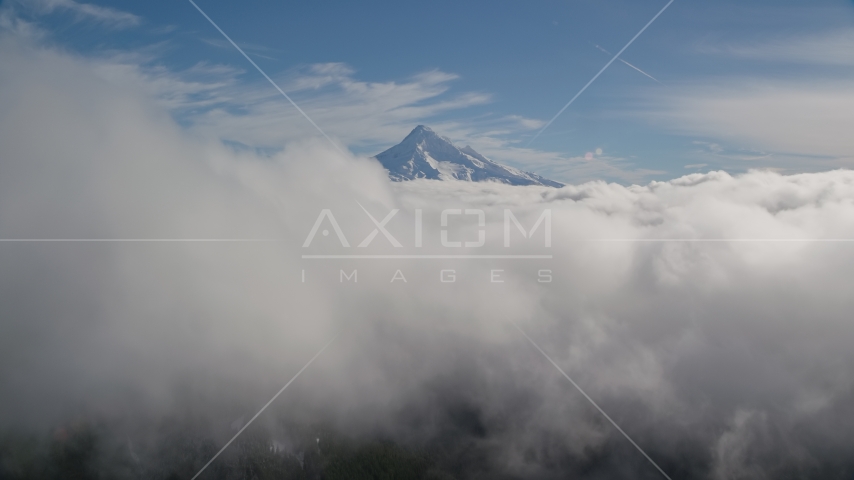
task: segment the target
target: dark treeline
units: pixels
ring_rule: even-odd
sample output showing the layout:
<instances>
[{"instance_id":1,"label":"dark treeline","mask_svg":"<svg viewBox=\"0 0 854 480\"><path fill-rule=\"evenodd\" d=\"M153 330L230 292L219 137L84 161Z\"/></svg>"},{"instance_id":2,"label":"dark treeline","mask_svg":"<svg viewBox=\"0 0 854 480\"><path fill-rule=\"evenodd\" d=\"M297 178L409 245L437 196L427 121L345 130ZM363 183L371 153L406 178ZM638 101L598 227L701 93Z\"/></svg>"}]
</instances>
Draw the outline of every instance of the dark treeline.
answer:
<instances>
[{"instance_id":1,"label":"dark treeline","mask_svg":"<svg viewBox=\"0 0 854 480\"><path fill-rule=\"evenodd\" d=\"M408 447L383 439L354 439L325 428L310 428L304 427L287 447L278 444L265 431L249 428L202 474L201 479L238 480L292 479L297 480L324 479L332 480L363 479L416 479L447 480L469 476L468 471L473 465L466 448L451 452L434 446ZM120 438L108 429L91 423L79 422L55 430L49 434L39 435L7 432L0 437L0 479L30 480L189 479L215 454L220 446L211 440L174 429L164 428L152 446L134 444L130 438Z\"/></svg>"}]
</instances>

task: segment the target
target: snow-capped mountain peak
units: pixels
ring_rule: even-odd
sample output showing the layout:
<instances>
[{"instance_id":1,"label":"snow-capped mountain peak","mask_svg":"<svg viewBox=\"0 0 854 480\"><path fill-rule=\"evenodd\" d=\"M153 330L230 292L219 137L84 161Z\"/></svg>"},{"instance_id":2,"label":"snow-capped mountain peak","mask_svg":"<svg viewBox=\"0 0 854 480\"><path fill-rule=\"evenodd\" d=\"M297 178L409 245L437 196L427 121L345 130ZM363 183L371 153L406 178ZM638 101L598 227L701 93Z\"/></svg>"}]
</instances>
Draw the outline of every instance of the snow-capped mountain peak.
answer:
<instances>
[{"instance_id":1,"label":"snow-capped mountain peak","mask_svg":"<svg viewBox=\"0 0 854 480\"><path fill-rule=\"evenodd\" d=\"M443 180L482 181L495 181L512 185L538 185L560 187L564 185L533 174L496 163L481 155L469 146L458 148L448 138L440 136L427 126L419 125L400 143L375 156L389 172L390 178L395 181L405 181L419 178Z\"/></svg>"}]
</instances>

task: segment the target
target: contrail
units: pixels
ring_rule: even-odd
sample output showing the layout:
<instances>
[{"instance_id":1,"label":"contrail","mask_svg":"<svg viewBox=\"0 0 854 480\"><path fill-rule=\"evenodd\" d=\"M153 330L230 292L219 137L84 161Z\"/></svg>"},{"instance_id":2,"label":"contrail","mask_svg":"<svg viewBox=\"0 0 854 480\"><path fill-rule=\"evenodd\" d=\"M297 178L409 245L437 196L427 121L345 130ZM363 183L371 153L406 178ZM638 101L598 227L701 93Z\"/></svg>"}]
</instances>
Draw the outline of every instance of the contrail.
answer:
<instances>
[{"instance_id":1,"label":"contrail","mask_svg":"<svg viewBox=\"0 0 854 480\"><path fill-rule=\"evenodd\" d=\"M305 370L334 342L335 338L333 338L322 348L287 382L261 409L234 435L208 462L193 476L191 480L195 480L236 438L259 416L263 413L290 384L295 381L298 376Z\"/></svg>"},{"instance_id":2,"label":"contrail","mask_svg":"<svg viewBox=\"0 0 854 480\"><path fill-rule=\"evenodd\" d=\"M620 57L619 61L630 67L649 78L658 83L664 86L664 84L649 74L632 64L628 62L621 58ZM601 51L609 55L613 55L612 54L600 46L595 44L593 45Z\"/></svg>"},{"instance_id":3,"label":"contrail","mask_svg":"<svg viewBox=\"0 0 854 480\"><path fill-rule=\"evenodd\" d=\"M624 51L663 13L675 0L671 0L631 39L592 79L552 118L525 146L532 144L531 143L535 140L585 91Z\"/></svg>"},{"instance_id":4,"label":"contrail","mask_svg":"<svg viewBox=\"0 0 854 480\"><path fill-rule=\"evenodd\" d=\"M672 480L652 459L638 444L634 442L622 428L586 393L572 378L568 376L562 368L532 339L514 322L509 322L519 330L522 335L563 375L606 419L647 459L667 480Z\"/></svg>"},{"instance_id":5,"label":"contrail","mask_svg":"<svg viewBox=\"0 0 854 480\"><path fill-rule=\"evenodd\" d=\"M192 0L188 0L192 5L220 32L227 41L233 45L252 65L257 70L267 79L269 83L297 109L307 121L319 131L340 153L345 154L345 153L318 125L291 99L265 72L238 46L212 19Z\"/></svg>"}]
</instances>

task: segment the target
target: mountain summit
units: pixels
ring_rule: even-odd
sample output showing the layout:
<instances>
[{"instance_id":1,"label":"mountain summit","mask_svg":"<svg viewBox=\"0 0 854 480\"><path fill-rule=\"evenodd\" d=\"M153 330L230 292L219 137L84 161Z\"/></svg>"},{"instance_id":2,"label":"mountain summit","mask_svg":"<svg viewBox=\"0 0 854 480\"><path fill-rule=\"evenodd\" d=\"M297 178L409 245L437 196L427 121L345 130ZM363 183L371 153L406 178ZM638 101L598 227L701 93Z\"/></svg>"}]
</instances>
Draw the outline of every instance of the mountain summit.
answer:
<instances>
[{"instance_id":1,"label":"mountain summit","mask_svg":"<svg viewBox=\"0 0 854 480\"><path fill-rule=\"evenodd\" d=\"M469 146L458 148L449 139L440 136L424 125L419 125L400 143L375 156L389 172L390 178L394 181L405 181L419 178L445 180L480 181L495 181L511 185L537 185L555 187L563 187L560 183L549 180L533 173L526 172L494 162L481 155Z\"/></svg>"}]
</instances>

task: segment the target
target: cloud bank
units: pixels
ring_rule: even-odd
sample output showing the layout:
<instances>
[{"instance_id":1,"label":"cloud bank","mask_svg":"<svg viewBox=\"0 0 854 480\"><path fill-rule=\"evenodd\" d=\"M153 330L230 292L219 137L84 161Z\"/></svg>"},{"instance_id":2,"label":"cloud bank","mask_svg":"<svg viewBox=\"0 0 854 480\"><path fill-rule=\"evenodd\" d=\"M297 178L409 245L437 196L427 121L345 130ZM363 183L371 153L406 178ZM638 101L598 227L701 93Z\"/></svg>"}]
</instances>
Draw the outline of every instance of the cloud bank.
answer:
<instances>
[{"instance_id":1,"label":"cloud bank","mask_svg":"<svg viewBox=\"0 0 854 480\"><path fill-rule=\"evenodd\" d=\"M0 423L4 429L50 430L80 419L104 422L129 454L150 469L164 458L157 448L167 424L219 446L332 336L338 340L258 421L287 450L291 422L324 422L357 437L379 435L415 445L434 442L474 453L458 475L521 478L653 478L657 473L510 325L514 321L542 346L673 478L847 477L852 471L854 410L854 326L850 321L854 244L842 242L790 241L658 242L662 239L744 239L793 240L854 238L854 172L843 170L787 176L769 172L695 174L642 186L592 182L560 189L426 181L392 185L374 160L339 154L319 141L292 142L271 157L235 150L177 125L146 89L97 74L86 60L3 36L0 47L0 238L214 238L275 240L237 243L1 243L0 250ZM453 249L455 254L552 254L551 259L306 260L308 253L443 253L441 229L453 240L478 241L476 216L458 215L441 226L442 209L483 210L485 246ZM506 208L528 229L547 208L552 214L552 247L545 248L541 229L526 240L514 230L510 248L502 242ZM301 247L323 208L331 210L352 247L342 247L334 232ZM398 208L386 227L404 247L397 249L380 233L366 248L356 247L376 228L359 204L379 221ZM415 251L416 210L422 210L424 247ZM442 283L442 270L454 270L455 283ZM357 269L359 282L341 279ZM399 269L407 282L391 282Z\"/></svg>"}]
</instances>

